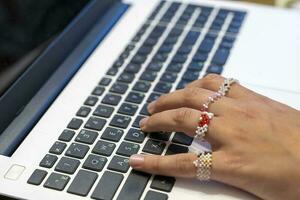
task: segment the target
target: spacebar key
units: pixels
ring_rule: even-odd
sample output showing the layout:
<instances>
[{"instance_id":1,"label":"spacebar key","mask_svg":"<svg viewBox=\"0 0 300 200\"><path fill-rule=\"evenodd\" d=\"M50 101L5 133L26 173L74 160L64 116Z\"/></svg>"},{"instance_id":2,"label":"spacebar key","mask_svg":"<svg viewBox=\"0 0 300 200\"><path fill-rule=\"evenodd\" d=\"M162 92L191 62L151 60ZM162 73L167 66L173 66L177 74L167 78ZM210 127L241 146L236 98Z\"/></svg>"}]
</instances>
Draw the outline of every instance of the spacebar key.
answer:
<instances>
[{"instance_id":1,"label":"spacebar key","mask_svg":"<svg viewBox=\"0 0 300 200\"><path fill-rule=\"evenodd\" d=\"M133 170L132 170L125 183L117 199L118 200L139 200L144 191L145 188L149 179L150 179L151 175L146 173L140 172Z\"/></svg>"},{"instance_id":2,"label":"spacebar key","mask_svg":"<svg viewBox=\"0 0 300 200\"><path fill-rule=\"evenodd\" d=\"M123 179L123 175L121 174L116 173L108 171L106 171L102 176L91 197L94 199L101 200L112 200L117 190Z\"/></svg>"}]
</instances>

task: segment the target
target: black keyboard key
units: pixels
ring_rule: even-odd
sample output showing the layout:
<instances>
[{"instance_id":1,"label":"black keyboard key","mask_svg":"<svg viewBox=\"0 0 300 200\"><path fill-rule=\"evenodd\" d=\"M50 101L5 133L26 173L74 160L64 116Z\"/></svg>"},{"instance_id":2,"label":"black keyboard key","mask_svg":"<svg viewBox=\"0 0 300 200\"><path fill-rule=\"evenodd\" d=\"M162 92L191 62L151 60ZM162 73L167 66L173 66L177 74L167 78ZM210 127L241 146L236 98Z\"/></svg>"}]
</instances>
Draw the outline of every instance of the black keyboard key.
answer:
<instances>
[{"instance_id":1,"label":"black keyboard key","mask_svg":"<svg viewBox=\"0 0 300 200\"><path fill-rule=\"evenodd\" d=\"M156 92L164 93L168 93L171 89L172 88L172 84L170 83L162 82L158 82L155 87L154 90Z\"/></svg>"},{"instance_id":2,"label":"black keyboard key","mask_svg":"<svg viewBox=\"0 0 300 200\"><path fill-rule=\"evenodd\" d=\"M170 144L167 150L165 155L170 155L183 153L187 153L189 151L188 147L184 146L182 146L174 144Z\"/></svg>"},{"instance_id":3,"label":"black keyboard key","mask_svg":"<svg viewBox=\"0 0 300 200\"><path fill-rule=\"evenodd\" d=\"M68 142L72 140L73 136L75 135L75 131L70 130L66 129L61 133L61 134L58 139L62 141Z\"/></svg>"},{"instance_id":4,"label":"black keyboard key","mask_svg":"<svg viewBox=\"0 0 300 200\"><path fill-rule=\"evenodd\" d=\"M61 142L55 142L50 149L49 152L55 154L59 155L63 152L67 145L65 143Z\"/></svg>"},{"instance_id":5,"label":"black keyboard key","mask_svg":"<svg viewBox=\"0 0 300 200\"><path fill-rule=\"evenodd\" d=\"M168 141L171 135L171 133L163 132L151 132L149 135L150 138L158 140L167 141Z\"/></svg>"},{"instance_id":6,"label":"black keyboard key","mask_svg":"<svg viewBox=\"0 0 300 200\"><path fill-rule=\"evenodd\" d=\"M103 139L112 141L117 142L120 140L124 132L123 130L115 128L109 127L107 127L103 133L101 137Z\"/></svg>"},{"instance_id":7,"label":"black keyboard key","mask_svg":"<svg viewBox=\"0 0 300 200\"><path fill-rule=\"evenodd\" d=\"M190 44L194 44L197 40L200 34L200 32L194 31L189 31L186 37L187 38L185 38L183 43Z\"/></svg>"},{"instance_id":8,"label":"black keyboard key","mask_svg":"<svg viewBox=\"0 0 300 200\"><path fill-rule=\"evenodd\" d=\"M143 142L146 136L146 134L140 130L132 128L130 129L129 130L125 137L125 140L134 142L141 143Z\"/></svg>"},{"instance_id":9,"label":"black keyboard key","mask_svg":"<svg viewBox=\"0 0 300 200\"><path fill-rule=\"evenodd\" d=\"M207 73L221 74L223 70L223 67L215 64L211 64L208 68L206 72Z\"/></svg>"},{"instance_id":10,"label":"black keyboard key","mask_svg":"<svg viewBox=\"0 0 300 200\"><path fill-rule=\"evenodd\" d=\"M110 126L119 127L117 128L122 128L126 129L128 126L131 120L131 118L127 116L119 115L115 115L111 121L110 124Z\"/></svg>"},{"instance_id":11,"label":"black keyboard key","mask_svg":"<svg viewBox=\"0 0 300 200\"><path fill-rule=\"evenodd\" d=\"M184 133L180 132L176 132L173 138L172 137L172 142L181 144L185 145L189 145L187 146L191 145L192 141L193 141L193 137L191 137L187 135Z\"/></svg>"},{"instance_id":12,"label":"black keyboard key","mask_svg":"<svg viewBox=\"0 0 300 200\"><path fill-rule=\"evenodd\" d=\"M177 51L177 53L184 54L189 54L191 51L193 46L191 45L182 45Z\"/></svg>"},{"instance_id":13,"label":"black keyboard key","mask_svg":"<svg viewBox=\"0 0 300 200\"><path fill-rule=\"evenodd\" d=\"M83 106L77 111L76 116L83 117L87 117L91 110L91 108Z\"/></svg>"},{"instance_id":14,"label":"black keyboard key","mask_svg":"<svg viewBox=\"0 0 300 200\"><path fill-rule=\"evenodd\" d=\"M171 44L165 44L165 43L158 49L158 53L170 53L172 51L173 47L173 45Z\"/></svg>"},{"instance_id":15,"label":"black keyboard key","mask_svg":"<svg viewBox=\"0 0 300 200\"><path fill-rule=\"evenodd\" d=\"M109 171L105 171L95 189L93 193L92 194L91 198L99 200L112 200L116 192L124 177L122 174L116 173Z\"/></svg>"},{"instance_id":16,"label":"black keyboard key","mask_svg":"<svg viewBox=\"0 0 300 200\"><path fill-rule=\"evenodd\" d=\"M211 39L209 40L214 40L218 37L218 33L214 32L208 32L205 37L206 38Z\"/></svg>"},{"instance_id":17,"label":"black keyboard key","mask_svg":"<svg viewBox=\"0 0 300 200\"><path fill-rule=\"evenodd\" d=\"M182 89L185 88L186 85L190 82L192 81L185 80L181 80L178 84L176 88L178 91L178 89Z\"/></svg>"},{"instance_id":18,"label":"black keyboard key","mask_svg":"<svg viewBox=\"0 0 300 200\"><path fill-rule=\"evenodd\" d=\"M158 41L157 38L147 38L144 43L143 45L148 46L149 46L153 47L157 42Z\"/></svg>"},{"instance_id":19,"label":"black keyboard key","mask_svg":"<svg viewBox=\"0 0 300 200\"><path fill-rule=\"evenodd\" d=\"M161 95L160 93L151 93L147 100L148 104L149 103L158 99Z\"/></svg>"},{"instance_id":20,"label":"black keyboard key","mask_svg":"<svg viewBox=\"0 0 300 200\"><path fill-rule=\"evenodd\" d=\"M222 41L220 45L220 48L224 48L229 50L233 47L233 43L224 41Z\"/></svg>"},{"instance_id":21,"label":"black keyboard key","mask_svg":"<svg viewBox=\"0 0 300 200\"><path fill-rule=\"evenodd\" d=\"M145 55L146 55L150 54L153 48L150 46L141 46L139 50L138 49L138 54Z\"/></svg>"},{"instance_id":22,"label":"black keyboard key","mask_svg":"<svg viewBox=\"0 0 300 200\"><path fill-rule=\"evenodd\" d=\"M120 103L121 97L122 96L112 94L108 93L110 94L106 94L102 101L102 103L112 105L118 105L119 101Z\"/></svg>"},{"instance_id":23,"label":"black keyboard key","mask_svg":"<svg viewBox=\"0 0 300 200\"><path fill-rule=\"evenodd\" d=\"M152 62L147 66L147 70L156 71L160 71L163 65L163 63L161 62Z\"/></svg>"},{"instance_id":24,"label":"black keyboard key","mask_svg":"<svg viewBox=\"0 0 300 200\"><path fill-rule=\"evenodd\" d=\"M204 39L200 45L198 49L198 51L207 53L210 52L214 45L214 41L213 40L205 39Z\"/></svg>"},{"instance_id":25,"label":"black keyboard key","mask_svg":"<svg viewBox=\"0 0 300 200\"><path fill-rule=\"evenodd\" d=\"M179 37L172 36L170 36L166 38L164 42L164 44L172 44L173 45L177 42L178 38Z\"/></svg>"},{"instance_id":26,"label":"black keyboard key","mask_svg":"<svg viewBox=\"0 0 300 200\"><path fill-rule=\"evenodd\" d=\"M84 103L85 105L89 106L93 106L97 103L98 99L98 98L93 96L89 96Z\"/></svg>"},{"instance_id":27,"label":"black keyboard key","mask_svg":"<svg viewBox=\"0 0 300 200\"><path fill-rule=\"evenodd\" d=\"M76 158L83 159L88 151L89 151L89 147L86 145L84 145L76 143L72 143L70 147L68 149L65 154L67 156Z\"/></svg>"},{"instance_id":28,"label":"black keyboard key","mask_svg":"<svg viewBox=\"0 0 300 200\"><path fill-rule=\"evenodd\" d=\"M157 75L157 72L149 70L145 70L142 74L140 78L140 80L148 81L151 82L155 80Z\"/></svg>"},{"instance_id":29,"label":"black keyboard key","mask_svg":"<svg viewBox=\"0 0 300 200\"><path fill-rule=\"evenodd\" d=\"M226 34L223 38L223 42L224 41L232 43L234 42L236 38L231 36L226 36Z\"/></svg>"},{"instance_id":30,"label":"black keyboard key","mask_svg":"<svg viewBox=\"0 0 300 200\"><path fill-rule=\"evenodd\" d=\"M205 62L207 60L208 56L208 54L206 53L201 53L203 52L199 53L196 53L193 58L193 61L196 62Z\"/></svg>"},{"instance_id":31,"label":"black keyboard key","mask_svg":"<svg viewBox=\"0 0 300 200\"><path fill-rule=\"evenodd\" d=\"M155 140L149 139L146 143L143 149L143 151L149 153L154 154L161 155L166 145L166 143L164 142L159 141Z\"/></svg>"},{"instance_id":32,"label":"black keyboard key","mask_svg":"<svg viewBox=\"0 0 300 200\"><path fill-rule=\"evenodd\" d=\"M98 133L94 131L86 130L81 130L75 139L76 142L79 142L89 144L93 144L97 137L98 137Z\"/></svg>"},{"instance_id":33,"label":"black keyboard key","mask_svg":"<svg viewBox=\"0 0 300 200\"><path fill-rule=\"evenodd\" d=\"M183 66L183 64L181 63L177 63L171 62L173 63L170 63L166 70L166 71L175 72L177 73L180 72Z\"/></svg>"},{"instance_id":34,"label":"black keyboard key","mask_svg":"<svg viewBox=\"0 0 300 200\"><path fill-rule=\"evenodd\" d=\"M129 167L129 159L124 157L116 156L114 156L110 162L108 166L108 169L120 172L125 173L128 171Z\"/></svg>"},{"instance_id":35,"label":"black keyboard key","mask_svg":"<svg viewBox=\"0 0 300 200\"><path fill-rule=\"evenodd\" d=\"M127 142L122 142L119 147L117 151L117 154L124 156L130 157L132 155L137 153L139 149L140 148L138 144L131 143Z\"/></svg>"},{"instance_id":36,"label":"black keyboard key","mask_svg":"<svg viewBox=\"0 0 300 200\"><path fill-rule=\"evenodd\" d=\"M42 170L36 169L32 174L28 180L27 183L34 185L40 185L48 173L46 171Z\"/></svg>"},{"instance_id":37,"label":"black keyboard key","mask_svg":"<svg viewBox=\"0 0 300 200\"><path fill-rule=\"evenodd\" d=\"M168 200L168 195L166 194L153 191L148 191L146 195L144 200Z\"/></svg>"},{"instance_id":38,"label":"black keyboard key","mask_svg":"<svg viewBox=\"0 0 300 200\"><path fill-rule=\"evenodd\" d=\"M136 105L127 103L123 103L120 108L119 107L118 113L123 114L124 114L132 116L135 114L138 108L138 106Z\"/></svg>"},{"instance_id":39,"label":"black keyboard key","mask_svg":"<svg viewBox=\"0 0 300 200\"><path fill-rule=\"evenodd\" d=\"M151 87L151 83L147 82L137 81L133 88L133 90L135 90L141 92L148 92L149 88Z\"/></svg>"},{"instance_id":40,"label":"black keyboard key","mask_svg":"<svg viewBox=\"0 0 300 200\"><path fill-rule=\"evenodd\" d=\"M111 78L103 77L99 83L99 85L106 86L107 86L111 83L112 79Z\"/></svg>"},{"instance_id":41,"label":"black keyboard key","mask_svg":"<svg viewBox=\"0 0 300 200\"><path fill-rule=\"evenodd\" d=\"M145 96L144 94L135 92L130 92L126 98L126 101L129 102L139 104L142 102Z\"/></svg>"},{"instance_id":42,"label":"black keyboard key","mask_svg":"<svg viewBox=\"0 0 300 200\"><path fill-rule=\"evenodd\" d=\"M137 64L143 64L145 61L147 57L145 55L137 54L132 58L131 62Z\"/></svg>"},{"instance_id":43,"label":"black keyboard key","mask_svg":"<svg viewBox=\"0 0 300 200\"><path fill-rule=\"evenodd\" d=\"M106 73L106 75L115 76L118 72L118 68L116 67L111 67Z\"/></svg>"},{"instance_id":44,"label":"black keyboard key","mask_svg":"<svg viewBox=\"0 0 300 200\"><path fill-rule=\"evenodd\" d=\"M56 190L61 191L64 189L68 182L69 182L70 178L69 176L56 173L51 173L51 174L46 181L44 185L44 187Z\"/></svg>"},{"instance_id":45,"label":"black keyboard key","mask_svg":"<svg viewBox=\"0 0 300 200\"><path fill-rule=\"evenodd\" d=\"M157 53L157 55L156 53L152 59L153 61L164 62L165 62L168 57L168 53Z\"/></svg>"},{"instance_id":46,"label":"black keyboard key","mask_svg":"<svg viewBox=\"0 0 300 200\"><path fill-rule=\"evenodd\" d=\"M124 71L128 73L134 73L134 74L138 72L139 72L140 68L141 70L141 65L132 63L129 63L125 69Z\"/></svg>"},{"instance_id":47,"label":"black keyboard key","mask_svg":"<svg viewBox=\"0 0 300 200\"><path fill-rule=\"evenodd\" d=\"M117 199L118 200L133 200L140 199L141 195L142 195L149 180L151 176L152 175L143 172L139 172L134 170L132 170L129 175Z\"/></svg>"},{"instance_id":48,"label":"black keyboard key","mask_svg":"<svg viewBox=\"0 0 300 200\"><path fill-rule=\"evenodd\" d=\"M120 68L124 62L124 58L123 60L121 57L123 56L121 55L120 57L121 59L118 59L118 60L114 62L113 67L116 68Z\"/></svg>"},{"instance_id":49,"label":"black keyboard key","mask_svg":"<svg viewBox=\"0 0 300 200\"><path fill-rule=\"evenodd\" d=\"M96 173L84 170L80 170L75 177L73 181L67 191L69 193L70 193L81 196L87 196L87 195L91 189L95 182L98 177L98 174Z\"/></svg>"},{"instance_id":50,"label":"black keyboard key","mask_svg":"<svg viewBox=\"0 0 300 200\"><path fill-rule=\"evenodd\" d=\"M58 157L54 155L46 154L45 156L40 163L39 166L47 168L52 168L57 160L58 160Z\"/></svg>"},{"instance_id":51,"label":"black keyboard key","mask_svg":"<svg viewBox=\"0 0 300 200\"><path fill-rule=\"evenodd\" d=\"M107 161L107 158L101 156L93 155L89 155L83 165L83 168L99 172L103 169Z\"/></svg>"},{"instance_id":52,"label":"black keyboard key","mask_svg":"<svg viewBox=\"0 0 300 200\"><path fill-rule=\"evenodd\" d=\"M96 96L100 96L104 93L105 89L102 87L97 86L93 91L92 94Z\"/></svg>"},{"instance_id":53,"label":"black keyboard key","mask_svg":"<svg viewBox=\"0 0 300 200\"><path fill-rule=\"evenodd\" d=\"M172 83L175 82L177 78L177 74L175 73L169 72L165 72L160 79L162 81L168 82Z\"/></svg>"},{"instance_id":54,"label":"black keyboard key","mask_svg":"<svg viewBox=\"0 0 300 200\"><path fill-rule=\"evenodd\" d=\"M218 49L213 57L211 62L215 64L223 66L226 62L228 58L230 51L227 49Z\"/></svg>"},{"instance_id":55,"label":"black keyboard key","mask_svg":"<svg viewBox=\"0 0 300 200\"><path fill-rule=\"evenodd\" d=\"M133 127L140 128L139 123L144 117L145 119L145 116L143 116L139 115L139 117L138 115L132 125Z\"/></svg>"},{"instance_id":56,"label":"black keyboard key","mask_svg":"<svg viewBox=\"0 0 300 200\"><path fill-rule=\"evenodd\" d=\"M90 129L94 130L101 131L104 126L106 122L106 120L104 119L99 118L95 117L90 117L88 121L86 123L84 127Z\"/></svg>"},{"instance_id":57,"label":"black keyboard key","mask_svg":"<svg viewBox=\"0 0 300 200\"><path fill-rule=\"evenodd\" d=\"M204 63L200 62L191 62L188 66L187 70L190 71L195 71L200 72L202 69L204 65Z\"/></svg>"},{"instance_id":58,"label":"black keyboard key","mask_svg":"<svg viewBox=\"0 0 300 200\"><path fill-rule=\"evenodd\" d=\"M118 81L127 83L131 83L133 80L135 76L133 75L135 74L129 73L123 72L125 73L123 73L119 76Z\"/></svg>"},{"instance_id":59,"label":"black keyboard key","mask_svg":"<svg viewBox=\"0 0 300 200\"><path fill-rule=\"evenodd\" d=\"M170 192L172 189L175 183L176 179L174 177L170 177L157 175L153 178L153 180L150 186L153 189L155 189L167 192Z\"/></svg>"},{"instance_id":60,"label":"black keyboard key","mask_svg":"<svg viewBox=\"0 0 300 200\"><path fill-rule=\"evenodd\" d=\"M145 104L144 105L141 110L140 113L142 115L150 116L148 115L150 115L147 108L148 104L147 103Z\"/></svg>"},{"instance_id":61,"label":"black keyboard key","mask_svg":"<svg viewBox=\"0 0 300 200\"><path fill-rule=\"evenodd\" d=\"M183 75L182 79L184 80L191 81L197 80L199 78L200 72L196 71L186 71Z\"/></svg>"},{"instance_id":62,"label":"black keyboard key","mask_svg":"<svg viewBox=\"0 0 300 200\"><path fill-rule=\"evenodd\" d=\"M127 90L128 89L128 85L120 83L116 82L118 83L114 83L110 89L109 91L112 92L120 94L124 94Z\"/></svg>"},{"instance_id":63,"label":"black keyboard key","mask_svg":"<svg viewBox=\"0 0 300 200\"><path fill-rule=\"evenodd\" d=\"M124 62L125 59L129 56L129 52L128 52L125 50L124 50L119 57L120 58L122 62L119 61L118 66L120 66L121 67ZM114 67L116 67L115 65Z\"/></svg>"},{"instance_id":64,"label":"black keyboard key","mask_svg":"<svg viewBox=\"0 0 300 200\"><path fill-rule=\"evenodd\" d=\"M113 112L114 110L114 108L109 106L103 105L99 105L94 112L93 115L101 117L109 118Z\"/></svg>"},{"instance_id":65,"label":"black keyboard key","mask_svg":"<svg viewBox=\"0 0 300 200\"><path fill-rule=\"evenodd\" d=\"M177 54L172 58L172 62L175 63L181 63L182 64L183 62L184 64L187 59L187 55L181 54Z\"/></svg>"},{"instance_id":66,"label":"black keyboard key","mask_svg":"<svg viewBox=\"0 0 300 200\"><path fill-rule=\"evenodd\" d=\"M83 122L83 120L82 119L74 118L73 118L69 123L67 127L67 128L76 130L79 129Z\"/></svg>"},{"instance_id":67,"label":"black keyboard key","mask_svg":"<svg viewBox=\"0 0 300 200\"><path fill-rule=\"evenodd\" d=\"M93 153L106 156L110 156L115 148L116 146L115 144L108 142L100 140L101 141L98 141L92 151Z\"/></svg>"},{"instance_id":68,"label":"black keyboard key","mask_svg":"<svg viewBox=\"0 0 300 200\"><path fill-rule=\"evenodd\" d=\"M74 173L78 167L80 163L80 161L73 159L65 157L62 157L58 163L55 168L55 172L56 171L69 174L74 174Z\"/></svg>"},{"instance_id":69,"label":"black keyboard key","mask_svg":"<svg viewBox=\"0 0 300 200\"><path fill-rule=\"evenodd\" d=\"M171 36L180 36L183 31L184 30L175 27L173 28L172 28L169 34Z\"/></svg>"}]
</instances>

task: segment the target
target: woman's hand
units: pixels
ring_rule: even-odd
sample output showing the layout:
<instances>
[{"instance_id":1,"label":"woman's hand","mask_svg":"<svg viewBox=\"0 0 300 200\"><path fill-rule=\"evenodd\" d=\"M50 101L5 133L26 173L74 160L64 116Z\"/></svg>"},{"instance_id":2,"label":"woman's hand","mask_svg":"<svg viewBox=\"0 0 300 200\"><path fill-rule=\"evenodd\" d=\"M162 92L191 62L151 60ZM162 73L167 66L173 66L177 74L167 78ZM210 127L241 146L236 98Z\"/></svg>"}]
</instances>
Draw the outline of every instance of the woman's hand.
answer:
<instances>
[{"instance_id":1,"label":"woman's hand","mask_svg":"<svg viewBox=\"0 0 300 200\"><path fill-rule=\"evenodd\" d=\"M300 191L299 187L300 181L300 112L292 108L255 93L236 83L234 83L226 96L209 105L209 111L215 114L209 125L209 130L204 138L212 145L212 170L211 179L225 183L242 189L264 199L280 200L287 199L300 199ZM193 82L185 88L162 96L154 102L149 104L148 109L151 115L140 122L141 129L146 132L164 131L169 132L173 131L182 132L194 137L200 114L200 110L207 98L217 91L224 80L220 75L209 75L204 78ZM133 155L130 159L130 164L133 168L151 173L172 176L192 178L196 176L196 169L192 162L198 158L192 153L167 156Z\"/></svg>"}]
</instances>

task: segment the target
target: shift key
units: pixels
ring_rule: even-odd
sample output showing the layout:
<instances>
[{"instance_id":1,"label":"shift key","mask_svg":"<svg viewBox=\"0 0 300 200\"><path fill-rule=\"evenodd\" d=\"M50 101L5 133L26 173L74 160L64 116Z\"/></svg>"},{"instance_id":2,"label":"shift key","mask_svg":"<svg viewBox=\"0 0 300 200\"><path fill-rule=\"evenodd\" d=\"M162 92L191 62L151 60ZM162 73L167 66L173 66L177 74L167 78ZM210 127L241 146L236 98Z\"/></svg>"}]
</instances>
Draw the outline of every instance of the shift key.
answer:
<instances>
[{"instance_id":1,"label":"shift key","mask_svg":"<svg viewBox=\"0 0 300 200\"><path fill-rule=\"evenodd\" d=\"M117 190L123 179L123 175L121 174L116 173L108 171L106 171L102 176L93 193L91 197L91 198L99 200L112 200Z\"/></svg>"},{"instance_id":2,"label":"shift key","mask_svg":"<svg viewBox=\"0 0 300 200\"><path fill-rule=\"evenodd\" d=\"M134 170L132 170L125 183L117 199L118 200L139 200L144 191L147 184L151 176L152 175L143 172L139 172Z\"/></svg>"}]
</instances>

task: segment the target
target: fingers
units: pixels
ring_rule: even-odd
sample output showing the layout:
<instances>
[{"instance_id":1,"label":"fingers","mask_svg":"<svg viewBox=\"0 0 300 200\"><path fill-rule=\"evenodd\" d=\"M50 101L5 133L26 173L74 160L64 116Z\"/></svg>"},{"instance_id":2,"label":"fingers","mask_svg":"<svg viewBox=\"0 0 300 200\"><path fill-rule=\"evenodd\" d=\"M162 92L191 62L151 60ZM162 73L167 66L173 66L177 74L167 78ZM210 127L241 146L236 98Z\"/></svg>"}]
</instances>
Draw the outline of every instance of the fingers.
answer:
<instances>
[{"instance_id":1,"label":"fingers","mask_svg":"<svg viewBox=\"0 0 300 200\"><path fill-rule=\"evenodd\" d=\"M223 82L224 81L224 77L221 76L216 74L208 74L208 75L201 79L195 81L187 85L186 88L196 87L201 88L207 89L208 90L215 91L215 92L219 90L219 88ZM245 95L250 92L245 88L240 85L241 84L235 83L231 85L231 89L228 92L226 96L232 98L241 98L245 96Z\"/></svg>"},{"instance_id":2,"label":"fingers","mask_svg":"<svg viewBox=\"0 0 300 200\"><path fill-rule=\"evenodd\" d=\"M159 112L166 110L174 109L182 107L187 107L199 110L203 107L203 104L209 99L207 98L211 96L215 93L213 92L205 89L194 87L191 87L179 90L178 90L168 94L163 95L156 100L157 101L151 102L148 106L148 110L151 114ZM228 108L232 103L232 99L225 97L220 98L217 102L210 104L209 109L209 111L214 113L215 115L219 115L226 112Z\"/></svg>"},{"instance_id":3,"label":"fingers","mask_svg":"<svg viewBox=\"0 0 300 200\"><path fill-rule=\"evenodd\" d=\"M150 155L145 155L137 154L130 157L130 159L129 163L131 167L137 170L142 171L153 174L164 175L164 176L183 177L195 177L196 173L196 169L194 165L193 166L193 161L197 159L196 155L192 153L186 153L184 154L179 154L166 156Z\"/></svg>"},{"instance_id":4,"label":"fingers","mask_svg":"<svg viewBox=\"0 0 300 200\"><path fill-rule=\"evenodd\" d=\"M147 117L140 121L140 126L143 131L148 132L156 132L160 131L165 132L183 132L187 134L192 137L195 135L196 128L197 128L200 115L200 111L188 108L181 108L177 109L169 110L158 113L156 113L149 117ZM205 138L211 145L214 150L218 149L222 143L226 142L227 138L223 131L222 125L224 124L222 117L215 116L210 120L208 132L206 134Z\"/></svg>"},{"instance_id":5,"label":"fingers","mask_svg":"<svg viewBox=\"0 0 300 200\"><path fill-rule=\"evenodd\" d=\"M197 155L193 153L185 153L179 154L164 156L156 155L149 155L137 154L130 156L129 163L132 168L136 170L158 175L170 176L174 177L195 178L196 176L197 170L193 163L197 159ZM221 151L212 152L212 160L211 179L219 181L229 183L226 178L230 175L229 168L226 163L224 157L224 153L220 152Z\"/></svg>"}]
</instances>

